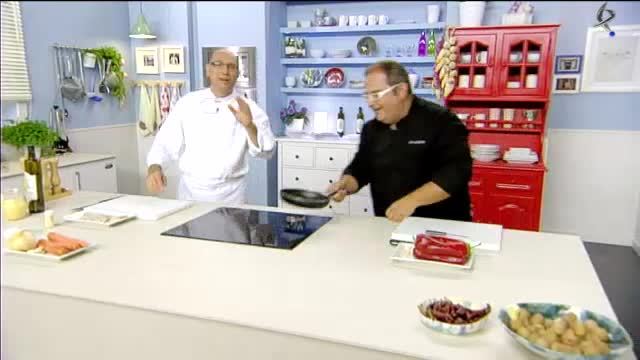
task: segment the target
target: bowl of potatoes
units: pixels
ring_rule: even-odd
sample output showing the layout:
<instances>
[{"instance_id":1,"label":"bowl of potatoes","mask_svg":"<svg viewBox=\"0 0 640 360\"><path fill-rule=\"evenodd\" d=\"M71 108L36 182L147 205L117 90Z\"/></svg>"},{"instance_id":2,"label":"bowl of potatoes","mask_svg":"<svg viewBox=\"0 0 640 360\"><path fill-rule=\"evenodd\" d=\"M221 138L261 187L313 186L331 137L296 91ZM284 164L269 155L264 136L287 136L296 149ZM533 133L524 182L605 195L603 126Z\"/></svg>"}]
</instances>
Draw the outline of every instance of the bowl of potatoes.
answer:
<instances>
[{"instance_id":1,"label":"bowl of potatoes","mask_svg":"<svg viewBox=\"0 0 640 360\"><path fill-rule=\"evenodd\" d=\"M547 359L564 359L579 360L613 359L630 350L633 346L630 336L620 324L602 315L586 310L568 305L545 303L520 303L507 306L501 310L498 317L507 332L519 343L531 351Z\"/></svg>"}]
</instances>

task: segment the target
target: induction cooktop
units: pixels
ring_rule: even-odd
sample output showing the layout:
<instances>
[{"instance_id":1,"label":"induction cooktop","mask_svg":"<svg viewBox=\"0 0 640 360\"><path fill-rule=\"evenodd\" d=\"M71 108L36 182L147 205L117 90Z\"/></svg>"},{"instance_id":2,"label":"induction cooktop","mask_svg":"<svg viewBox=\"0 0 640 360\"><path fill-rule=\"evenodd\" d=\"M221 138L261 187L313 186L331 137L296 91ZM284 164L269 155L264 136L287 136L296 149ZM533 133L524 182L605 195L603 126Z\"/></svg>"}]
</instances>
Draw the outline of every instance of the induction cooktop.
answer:
<instances>
[{"instance_id":1,"label":"induction cooktop","mask_svg":"<svg viewBox=\"0 0 640 360\"><path fill-rule=\"evenodd\" d=\"M329 221L331 217L295 214L226 207L222 207L208 213L162 233L161 235L203 240L225 242L291 250Z\"/></svg>"}]
</instances>

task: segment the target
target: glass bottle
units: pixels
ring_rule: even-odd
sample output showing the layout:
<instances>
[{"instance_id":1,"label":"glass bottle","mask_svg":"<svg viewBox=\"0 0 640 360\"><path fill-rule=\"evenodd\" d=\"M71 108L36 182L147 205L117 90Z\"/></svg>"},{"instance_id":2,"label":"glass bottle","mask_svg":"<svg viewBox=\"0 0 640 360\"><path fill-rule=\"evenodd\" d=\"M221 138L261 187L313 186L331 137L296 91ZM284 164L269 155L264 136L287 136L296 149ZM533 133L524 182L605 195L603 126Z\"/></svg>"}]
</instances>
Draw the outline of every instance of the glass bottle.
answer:
<instances>
[{"instance_id":1,"label":"glass bottle","mask_svg":"<svg viewBox=\"0 0 640 360\"><path fill-rule=\"evenodd\" d=\"M356 132L357 134L361 134L363 126L364 126L365 119L364 121L364 115L362 109L362 107L359 107L357 116L356 125Z\"/></svg>"},{"instance_id":2,"label":"glass bottle","mask_svg":"<svg viewBox=\"0 0 640 360\"><path fill-rule=\"evenodd\" d=\"M431 30L429 35L428 48L428 54L429 56L433 56L437 55L435 54L436 50L435 49L436 45L436 41L434 32L435 31Z\"/></svg>"},{"instance_id":3,"label":"glass bottle","mask_svg":"<svg viewBox=\"0 0 640 360\"><path fill-rule=\"evenodd\" d=\"M422 31L419 39L418 48L418 56L426 56L427 46L426 34L425 31Z\"/></svg>"},{"instance_id":4,"label":"glass bottle","mask_svg":"<svg viewBox=\"0 0 640 360\"><path fill-rule=\"evenodd\" d=\"M42 169L40 161L36 156L35 150L35 146L28 146L28 157L24 160L25 180L26 191L28 195L29 205L28 205L30 213L37 213L44 212L45 208L42 175Z\"/></svg>"},{"instance_id":5,"label":"glass bottle","mask_svg":"<svg viewBox=\"0 0 640 360\"><path fill-rule=\"evenodd\" d=\"M344 134L345 122L345 119L342 106L341 108L340 106L339 112L337 118L337 125L336 127L337 133L341 138Z\"/></svg>"}]
</instances>

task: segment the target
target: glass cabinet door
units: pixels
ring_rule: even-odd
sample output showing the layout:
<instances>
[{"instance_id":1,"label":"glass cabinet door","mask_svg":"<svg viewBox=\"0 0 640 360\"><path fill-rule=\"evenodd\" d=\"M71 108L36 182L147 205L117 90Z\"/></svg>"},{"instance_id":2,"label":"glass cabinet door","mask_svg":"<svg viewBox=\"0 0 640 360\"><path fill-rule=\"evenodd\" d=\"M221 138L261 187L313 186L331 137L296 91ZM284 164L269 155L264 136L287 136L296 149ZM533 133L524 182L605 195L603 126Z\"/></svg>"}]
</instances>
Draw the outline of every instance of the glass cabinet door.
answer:
<instances>
[{"instance_id":1,"label":"glass cabinet door","mask_svg":"<svg viewBox=\"0 0 640 360\"><path fill-rule=\"evenodd\" d=\"M499 95L545 96L547 89L548 73L550 65L548 57L548 53L550 34L546 33L537 33L535 34L503 34L503 46L500 57L500 79L497 84Z\"/></svg>"},{"instance_id":2,"label":"glass cabinet door","mask_svg":"<svg viewBox=\"0 0 640 360\"><path fill-rule=\"evenodd\" d=\"M496 35L472 34L456 34L458 50L457 67L458 75L456 79L456 86L451 96L462 95L482 95L489 96L494 93L494 84L496 57Z\"/></svg>"}]
</instances>

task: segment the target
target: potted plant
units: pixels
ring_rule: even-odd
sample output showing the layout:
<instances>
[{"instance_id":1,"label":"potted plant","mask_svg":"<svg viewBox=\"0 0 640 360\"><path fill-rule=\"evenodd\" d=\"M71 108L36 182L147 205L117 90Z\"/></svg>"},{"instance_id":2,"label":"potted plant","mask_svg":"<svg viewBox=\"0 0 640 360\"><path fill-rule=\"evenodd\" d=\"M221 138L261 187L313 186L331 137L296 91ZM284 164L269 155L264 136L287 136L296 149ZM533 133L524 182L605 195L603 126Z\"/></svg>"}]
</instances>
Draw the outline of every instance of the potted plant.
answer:
<instances>
[{"instance_id":1,"label":"potted plant","mask_svg":"<svg viewBox=\"0 0 640 360\"><path fill-rule=\"evenodd\" d=\"M58 134L49 128L45 122L36 120L29 120L20 122L14 125L7 126L2 128L2 142L16 147L21 152L26 151L25 147L32 146L36 148L36 153L40 156L46 157L54 154L53 145L58 138Z\"/></svg>"},{"instance_id":2,"label":"potted plant","mask_svg":"<svg viewBox=\"0 0 640 360\"><path fill-rule=\"evenodd\" d=\"M298 112L295 101L291 100L288 107L281 110L280 117L283 122L286 126L289 131L299 132L303 131L304 126L308 124L307 109L306 107L302 107Z\"/></svg>"},{"instance_id":3,"label":"potted plant","mask_svg":"<svg viewBox=\"0 0 640 360\"><path fill-rule=\"evenodd\" d=\"M119 100L120 106L124 105L128 91L125 81L126 75L121 67L124 65L124 58L116 48L109 46L104 46L106 47L94 48L85 50L83 54L93 54L99 64L103 64L106 66L106 62L111 62L108 71L105 67L104 80L104 84L108 89L108 93Z\"/></svg>"}]
</instances>

